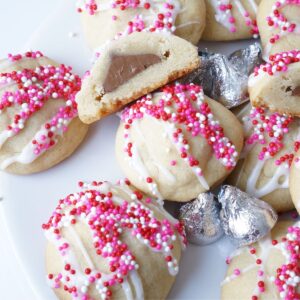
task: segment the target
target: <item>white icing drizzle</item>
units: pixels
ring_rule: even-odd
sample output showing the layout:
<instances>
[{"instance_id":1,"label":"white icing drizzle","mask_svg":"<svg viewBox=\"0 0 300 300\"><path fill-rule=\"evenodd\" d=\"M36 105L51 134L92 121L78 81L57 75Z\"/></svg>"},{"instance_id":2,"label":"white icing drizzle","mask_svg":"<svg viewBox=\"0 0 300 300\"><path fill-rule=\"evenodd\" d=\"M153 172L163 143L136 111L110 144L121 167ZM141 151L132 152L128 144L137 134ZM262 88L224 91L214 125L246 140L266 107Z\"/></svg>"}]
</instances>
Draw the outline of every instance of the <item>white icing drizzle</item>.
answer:
<instances>
[{"instance_id":1,"label":"white icing drizzle","mask_svg":"<svg viewBox=\"0 0 300 300\"><path fill-rule=\"evenodd\" d=\"M145 179L150 176L140 156L138 148L134 145L132 148L132 158L130 159L129 160L131 166L139 173L142 178L140 179Z\"/></svg>"},{"instance_id":2,"label":"white icing drizzle","mask_svg":"<svg viewBox=\"0 0 300 300\"><path fill-rule=\"evenodd\" d=\"M210 3L213 7L215 11L215 17L216 21L222 25L227 29L230 30L230 29L232 25L229 21L227 14L226 14L219 9L220 1L218 0L209 0ZM222 3L227 4L225 5L229 4L229 0L225 0L227 1L222 1Z\"/></svg>"},{"instance_id":3,"label":"white icing drizzle","mask_svg":"<svg viewBox=\"0 0 300 300\"><path fill-rule=\"evenodd\" d=\"M159 164L157 163L155 158L152 157L152 153L148 151L148 155L150 155L149 159L158 169L168 180L172 183L176 182L176 177L165 167L161 164ZM144 142L146 142L145 136L144 135L141 130L140 126L140 122L135 122L132 124L132 128L138 133L140 139ZM142 179L149 177L149 174L143 176L144 178ZM139 174L147 173L145 170L144 171ZM147 118L151 119L147 116L144 116L144 119ZM139 153L138 149L137 152Z\"/></svg>"},{"instance_id":4,"label":"white icing drizzle","mask_svg":"<svg viewBox=\"0 0 300 300\"><path fill-rule=\"evenodd\" d=\"M256 0L248 0L248 1L250 4L252 8L255 13L256 15L257 13L258 7L255 1Z\"/></svg>"},{"instance_id":5,"label":"white icing drizzle","mask_svg":"<svg viewBox=\"0 0 300 300\"><path fill-rule=\"evenodd\" d=\"M134 168L138 173L141 177L141 181L145 181L150 175L143 162L138 149L135 144L134 146L133 144L132 151L132 157L130 158L125 158L129 160L129 162L130 166ZM163 200L164 200L158 188L157 182L153 182L148 184L151 192L158 200L163 206Z\"/></svg>"},{"instance_id":6,"label":"white icing drizzle","mask_svg":"<svg viewBox=\"0 0 300 300\"><path fill-rule=\"evenodd\" d=\"M134 286L136 295L135 300L140 300L144 299L144 292L142 283L140 277L137 272L138 271L134 270L130 273L130 278L133 285Z\"/></svg>"},{"instance_id":7,"label":"white icing drizzle","mask_svg":"<svg viewBox=\"0 0 300 300\"><path fill-rule=\"evenodd\" d=\"M238 10L243 17L244 15L245 17L246 11L244 7L240 1L238 0L233 0L233 2L238 9ZM255 13L257 11L257 7L255 4L255 11L254 9ZM253 2L256 3L253 1L251 1L251 7L253 4Z\"/></svg>"},{"instance_id":8,"label":"white icing drizzle","mask_svg":"<svg viewBox=\"0 0 300 300\"><path fill-rule=\"evenodd\" d=\"M286 163L276 167L276 170L274 174L265 185L258 189L256 186L262 170L267 160L259 160L259 158L251 173L247 181L246 192L256 197L260 198L278 189L285 189L289 187L289 167ZM279 183L279 179L284 175L284 179L282 183Z\"/></svg>"},{"instance_id":9,"label":"white icing drizzle","mask_svg":"<svg viewBox=\"0 0 300 300\"><path fill-rule=\"evenodd\" d=\"M153 163L158 169L160 173L161 172L170 183L174 183L176 182L176 178L167 168L162 165L157 163L154 160Z\"/></svg>"},{"instance_id":10,"label":"white icing drizzle","mask_svg":"<svg viewBox=\"0 0 300 300\"><path fill-rule=\"evenodd\" d=\"M179 141L184 139L182 138L181 140L179 137L178 142L179 143L174 143L173 140L173 135L175 127L175 124L169 122L165 122L167 123L164 123L165 130L168 135L169 139L173 144L178 151L178 152L180 156L180 149L186 145ZM204 176L199 174L202 173L200 168L198 167L190 167L187 160L184 159L188 165L196 176L201 185L207 190L209 190L209 186Z\"/></svg>"},{"instance_id":11,"label":"white icing drizzle","mask_svg":"<svg viewBox=\"0 0 300 300\"><path fill-rule=\"evenodd\" d=\"M9 138L13 136L13 132L12 131L4 130L4 131L0 133L0 149L1 149L3 145Z\"/></svg>"},{"instance_id":12,"label":"white icing drizzle","mask_svg":"<svg viewBox=\"0 0 300 300\"><path fill-rule=\"evenodd\" d=\"M126 296L127 300L131 300L135 299L133 297L132 290L127 278L126 278L122 284L121 285L124 292Z\"/></svg>"},{"instance_id":13,"label":"white icing drizzle","mask_svg":"<svg viewBox=\"0 0 300 300\"><path fill-rule=\"evenodd\" d=\"M21 152L20 153L7 158L3 160L3 161L0 165L0 169L4 170L5 169L12 164L17 162L19 163L26 164L30 164L48 150L49 149L44 149L39 152L40 153L35 153L34 148L34 146L31 141L21 150ZM39 140L42 136L46 136L46 140L50 141L50 139L47 135L47 130L45 130L45 124L51 122L51 118L50 120L41 126L40 130L36 133L33 139L35 140ZM56 138L56 142L57 142L58 135L59 136L62 136L64 132L62 128L60 128L60 129L56 131L57 136ZM7 139L5 139L8 134L4 135L5 130L0 136L0 142ZM64 125L67 126L71 121L72 120L65 120ZM2 144L0 143L0 149ZM45 142L45 140L42 141Z\"/></svg>"},{"instance_id":14,"label":"white icing drizzle","mask_svg":"<svg viewBox=\"0 0 300 300\"><path fill-rule=\"evenodd\" d=\"M229 283L233 280L237 278L237 277L250 271L256 267L258 266L256 265L252 264L254 265L250 265L246 267L242 270L240 270L241 275L237 275L233 274L228 276L221 282L221 286L223 286L228 283Z\"/></svg>"},{"instance_id":15,"label":"white icing drizzle","mask_svg":"<svg viewBox=\"0 0 300 300\"><path fill-rule=\"evenodd\" d=\"M72 227L74 226L68 226L68 229L71 234L75 240L77 246L83 255L88 265L91 269L95 269L95 267L89 255L80 238L78 234L74 228Z\"/></svg>"},{"instance_id":16,"label":"white icing drizzle","mask_svg":"<svg viewBox=\"0 0 300 300\"><path fill-rule=\"evenodd\" d=\"M196 24L200 24L200 22L198 21L189 21L191 22L187 22L180 25L176 26L176 29L178 29L182 28Z\"/></svg>"}]
</instances>

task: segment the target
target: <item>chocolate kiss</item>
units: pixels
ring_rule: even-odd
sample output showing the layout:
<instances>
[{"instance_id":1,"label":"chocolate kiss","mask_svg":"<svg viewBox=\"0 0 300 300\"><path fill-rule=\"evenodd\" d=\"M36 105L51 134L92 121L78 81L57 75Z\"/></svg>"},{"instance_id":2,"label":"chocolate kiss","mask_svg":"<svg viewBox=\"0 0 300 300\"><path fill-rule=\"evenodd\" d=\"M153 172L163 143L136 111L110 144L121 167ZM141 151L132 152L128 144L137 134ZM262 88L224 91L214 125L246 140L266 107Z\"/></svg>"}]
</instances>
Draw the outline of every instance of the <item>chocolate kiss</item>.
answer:
<instances>
[{"instance_id":1,"label":"chocolate kiss","mask_svg":"<svg viewBox=\"0 0 300 300\"><path fill-rule=\"evenodd\" d=\"M220 204L216 201L215 197L212 193L206 192L208 193L202 193L194 200L183 205L180 209L180 214L179 219L183 221L184 223L187 236L189 242L200 245L206 245L214 242L224 235L224 233L219 216L220 210Z\"/></svg>"},{"instance_id":2,"label":"chocolate kiss","mask_svg":"<svg viewBox=\"0 0 300 300\"><path fill-rule=\"evenodd\" d=\"M255 242L267 235L277 222L278 216L274 209L269 204L254 197L232 186L226 185L221 187L219 194L219 201L222 205L220 215L225 234L231 239L233 243L239 247L245 246Z\"/></svg>"}]
</instances>

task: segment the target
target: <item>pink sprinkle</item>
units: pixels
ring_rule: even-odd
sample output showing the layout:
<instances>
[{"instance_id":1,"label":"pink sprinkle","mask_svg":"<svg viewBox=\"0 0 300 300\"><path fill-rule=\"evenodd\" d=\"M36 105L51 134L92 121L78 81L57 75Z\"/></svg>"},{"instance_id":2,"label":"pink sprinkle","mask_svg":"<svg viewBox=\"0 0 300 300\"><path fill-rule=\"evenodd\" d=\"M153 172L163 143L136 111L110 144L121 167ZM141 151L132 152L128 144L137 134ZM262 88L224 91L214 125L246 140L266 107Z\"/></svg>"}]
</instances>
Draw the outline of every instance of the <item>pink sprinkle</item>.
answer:
<instances>
[{"instance_id":1,"label":"pink sprinkle","mask_svg":"<svg viewBox=\"0 0 300 300\"><path fill-rule=\"evenodd\" d=\"M239 276L241 273L240 269L235 269L234 271L234 275Z\"/></svg>"}]
</instances>

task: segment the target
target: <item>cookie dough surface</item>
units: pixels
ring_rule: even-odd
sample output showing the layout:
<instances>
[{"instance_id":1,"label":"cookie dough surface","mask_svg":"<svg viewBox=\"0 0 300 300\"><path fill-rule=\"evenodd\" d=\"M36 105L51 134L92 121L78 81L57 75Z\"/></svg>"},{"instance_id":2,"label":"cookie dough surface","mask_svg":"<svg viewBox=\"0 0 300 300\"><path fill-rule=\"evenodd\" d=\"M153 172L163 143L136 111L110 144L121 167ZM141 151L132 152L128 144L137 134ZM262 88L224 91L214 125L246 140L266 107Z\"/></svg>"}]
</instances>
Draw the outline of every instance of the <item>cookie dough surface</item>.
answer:
<instances>
[{"instance_id":1,"label":"cookie dough surface","mask_svg":"<svg viewBox=\"0 0 300 300\"><path fill-rule=\"evenodd\" d=\"M202 39L210 41L230 41L258 37L258 29L256 23L256 13L260 0L249 0L227 1L206 0L207 13L206 14L206 26L203 34ZM223 9L219 9L221 5Z\"/></svg>"},{"instance_id":2,"label":"cookie dough surface","mask_svg":"<svg viewBox=\"0 0 300 300\"><path fill-rule=\"evenodd\" d=\"M227 261L229 264L226 276L221 285L221 300L228 300L251 299L271 300L280 299L284 299L288 294L288 289L292 300L296 298L297 290L299 286L299 270L298 265L299 261L298 257L299 253L300 233L299 222L295 223L291 221L279 221L272 231L270 235L259 242L250 246L236 250ZM297 257L294 260L292 254Z\"/></svg>"},{"instance_id":3,"label":"cookie dough surface","mask_svg":"<svg viewBox=\"0 0 300 300\"><path fill-rule=\"evenodd\" d=\"M118 185L113 185L107 182L101 182L83 186L80 192L72 194L61 200L56 210L48 222L43 225L48 242L46 253L46 266L48 274L49 283L60 300L70 299L77 294L80 298L97 299L165 299L175 279L178 269L178 265L181 253L181 247L185 245L185 238L182 225L165 211L155 200L145 196L130 185L128 181L121 181Z\"/></svg>"},{"instance_id":4,"label":"cookie dough surface","mask_svg":"<svg viewBox=\"0 0 300 300\"><path fill-rule=\"evenodd\" d=\"M185 202L195 198L198 194L218 185L227 177L234 166L241 150L243 142L242 129L239 122L230 111L217 102L204 96L201 87L193 85L182 85L176 84L167 86L158 92L144 97L123 112L121 116L122 120L116 138L116 153L118 161L124 173L134 185L143 191L162 199Z\"/></svg>"},{"instance_id":5,"label":"cookie dough surface","mask_svg":"<svg viewBox=\"0 0 300 300\"><path fill-rule=\"evenodd\" d=\"M122 35L126 35L138 31L143 31L170 32L189 41L196 45L200 39L205 26L205 20L206 12L204 0L183 0L157 1L152 0L148 1L146 6L142 3L137 5L118 3L112 8L110 0L96 0L97 9L94 11L87 10L84 6L79 6L82 11L81 18L83 28L88 44L92 49L96 49L104 45L108 42Z\"/></svg>"},{"instance_id":6,"label":"cookie dough surface","mask_svg":"<svg viewBox=\"0 0 300 300\"><path fill-rule=\"evenodd\" d=\"M77 118L77 106L75 102L75 95L80 88L81 82L79 76L71 74L71 68L56 63L44 56L39 52L29 52L23 55L10 56L6 59L0 61L0 106L1 110L0 119L0 165L1 169L11 173L20 174L28 174L43 171L57 164L69 156L80 144L87 132L87 127Z\"/></svg>"}]
</instances>

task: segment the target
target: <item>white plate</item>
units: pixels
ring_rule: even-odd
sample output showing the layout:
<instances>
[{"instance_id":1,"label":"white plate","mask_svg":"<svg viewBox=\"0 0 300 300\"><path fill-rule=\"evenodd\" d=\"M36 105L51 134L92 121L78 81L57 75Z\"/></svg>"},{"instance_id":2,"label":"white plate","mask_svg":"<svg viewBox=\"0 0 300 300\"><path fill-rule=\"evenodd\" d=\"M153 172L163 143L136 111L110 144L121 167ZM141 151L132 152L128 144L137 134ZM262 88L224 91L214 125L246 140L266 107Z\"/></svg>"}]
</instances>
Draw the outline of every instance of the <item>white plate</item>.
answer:
<instances>
[{"instance_id":1,"label":"white plate","mask_svg":"<svg viewBox=\"0 0 300 300\"><path fill-rule=\"evenodd\" d=\"M123 176L115 160L114 151L115 134L118 124L117 116L111 116L91 127L87 138L74 155L57 166L49 170L39 174L27 176L15 176L1 173L0 178L3 200L1 204L5 219L14 248L22 268L26 273L29 285L33 290L37 298L47 300L55 299L54 295L47 285L45 279L44 256L45 239L40 225L47 220L55 207L59 198L65 196L77 189L78 180L89 181L96 179L115 181ZM21 50L40 50L46 55L56 60L73 66L75 71L81 74L90 66L91 53L85 46L80 29L79 18L75 10L74 1L66 0L52 0L42 4L37 0L16 1L22 4L0 0L1 5L0 16L0 25L2 30L12 17L18 22L10 30L6 30L1 41L2 47L0 51L1 57L10 52L19 51L22 44ZM189 246L184 254L180 267L180 272L170 295L169 299L219 299L220 284L226 268L225 261L226 256L231 252L232 247L227 240L223 239L217 243L206 247ZM245 41L232 43L206 43L201 46L212 51L228 53L245 46L250 43ZM78 35L74 38L68 37L70 32L74 32ZM17 15L13 10L19 5ZM41 20L41 25L34 29ZM53 13L48 14L53 9Z\"/></svg>"}]
</instances>

